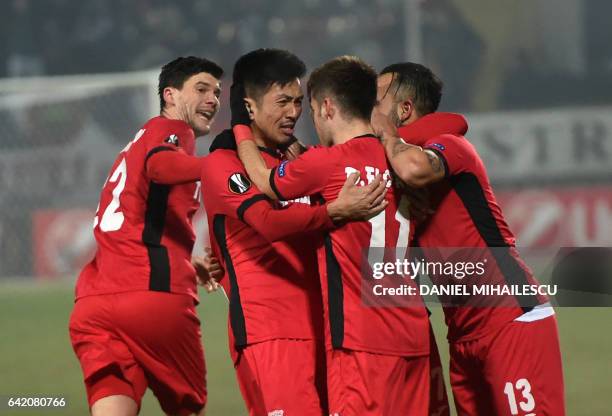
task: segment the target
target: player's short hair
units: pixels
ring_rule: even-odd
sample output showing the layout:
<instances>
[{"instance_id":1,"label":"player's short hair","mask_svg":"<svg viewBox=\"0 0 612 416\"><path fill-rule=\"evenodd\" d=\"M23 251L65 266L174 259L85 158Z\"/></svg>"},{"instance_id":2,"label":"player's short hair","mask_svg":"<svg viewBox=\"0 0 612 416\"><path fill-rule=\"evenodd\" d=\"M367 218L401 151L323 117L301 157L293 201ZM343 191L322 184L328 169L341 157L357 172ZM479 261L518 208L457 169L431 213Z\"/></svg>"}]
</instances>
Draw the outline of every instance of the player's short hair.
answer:
<instances>
[{"instance_id":1,"label":"player's short hair","mask_svg":"<svg viewBox=\"0 0 612 416\"><path fill-rule=\"evenodd\" d=\"M442 96L443 82L428 68L420 64L409 62L392 64L386 67L380 72L380 75L391 73L393 77L388 93L391 90L399 102L406 99L411 99L416 110L420 116L437 111Z\"/></svg>"},{"instance_id":2,"label":"player's short hair","mask_svg":"<svg viewBox=\"0 0 612 416\"><path fill-rule=\"evenodd\" d=\"M257 101L267 92L272 85L277 84L284 86L299 78L303 77L306 72L306 66L303 61L289 51L270 48L260 48L244 55L239 58L235 64L233 72L233 83L243 83L245 88L246 96Z\"/></svg>"},{"instance_id":3,"label":"player's short hair","mask_svg":"<svg viewBox=\"0 0 612 416\"><path fill-rule=\"evenodd\" d=\"M165 106L165 101L163 97L163 92L166 87L171 87L179 89L183 87L184 82L192 76L203 72L208 73L219 80L223 74L223 69L217 64L207 59L193 56L179 57L168 63L163 66L159 75L158 90L160 101L160 109L163 110Z\"/></svg>"},{"instance_id":4,"label":"player's short hair","mask_svg":"<svg viewBox=\"0 0 612 416\"><path fill-rule=\"evenodd\" d=\"M324 94L331 94L336 100L344 115L369 121L376 102L376 93L377 87L376 83L377 75L374 69L357 57L351 56L340 56L329 61L313 71L307 83L308 98L320 100Z\"/></svg>"}]
</instances>

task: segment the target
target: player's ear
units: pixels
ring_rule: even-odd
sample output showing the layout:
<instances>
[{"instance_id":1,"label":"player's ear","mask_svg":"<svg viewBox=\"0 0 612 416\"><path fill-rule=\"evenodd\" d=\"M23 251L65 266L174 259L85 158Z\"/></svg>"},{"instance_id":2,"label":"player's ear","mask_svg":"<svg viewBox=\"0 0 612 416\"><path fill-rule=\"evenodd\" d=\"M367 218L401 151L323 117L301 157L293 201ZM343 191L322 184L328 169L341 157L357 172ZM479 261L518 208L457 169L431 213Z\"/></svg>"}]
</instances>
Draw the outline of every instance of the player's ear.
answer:
<instances>
[{"instance_id":1,"label":"player's ear","mask_svg":"<svg viewBox=\"0 0 612 416\"><path fill-rule=\"evenodd\" d=\"M175 88L171 87L165 87L163 91L163 97L166 104L175 105L176 93L179 91Z\"/></svg>"},{"instance_id":2,"label":"player's ear","mask_svg":"<svg viewBox=\"0 0 612 416\"><path fill-rule=\"evenodd\" d=\"M320 108L321 114L320 112L321 117L325 119L329 119L333 118L334 112L333 104L332 103L330 99L326 97L324 99Z\"/></svg>"},{"instance_id":3,"label":"player's ear","mask_svg":"<svg viewBox=\"0 0 612 416\"><path fill-rule=\"evenodd\" d=\"M411 100L403 100L405 101L401 101L398 105L398 116L401 123L402 124L410 118L414 110L414 106Z\"/></svg>"},{"instance_id":4,"label":"player's ear","mask_svg":"<svg viewBox=\"0 0 612 416\"><path fill-rule=\"evenodd\" d=\"M245 97L244 99L246 108L251 120L254 120L254 115L257 110L257 105L255 100L251 98Z\"/></svg>"}]
</instances>

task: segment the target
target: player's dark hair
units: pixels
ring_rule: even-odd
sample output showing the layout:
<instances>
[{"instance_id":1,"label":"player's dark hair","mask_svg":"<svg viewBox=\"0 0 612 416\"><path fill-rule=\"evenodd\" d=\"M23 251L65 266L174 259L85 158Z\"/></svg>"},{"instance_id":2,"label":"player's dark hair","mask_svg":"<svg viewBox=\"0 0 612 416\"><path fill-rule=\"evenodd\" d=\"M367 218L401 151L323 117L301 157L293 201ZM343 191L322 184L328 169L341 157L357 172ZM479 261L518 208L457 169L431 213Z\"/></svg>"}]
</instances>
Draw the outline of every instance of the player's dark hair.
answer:
<instances>
[{"instance_id":1,"label":"player's dark hair","mask_svg":"<svg viewBox=\"0 0 612 416\"><path fill-rule=\"evenodd\" d=\"M246 96L255 100L259 100L268 90L272 85L277 84L284 86L298 78L303 77L306 71L306 67L303 61L289 51L269 48L261 48L248 53L240 57L235 64L233 72L233 83L243 83L245 88Z\"/></svg>"},{"instance_id":2,"label":"player's dark hair","mask_svg":"<svg viewBox=\"0 0 612 416\"><path fill-rule=\"evenodd\" d=\"M421 116L437 111L442 96L443 82L428 68L420 64L409 62L392 64L386 67L380 72L380 75L391 73L393 78L388 91L393 91L394 95L398 95L399 100L410 98L417 112Z\"/></svg>"},{"instance_id":3,"label":"player's dark hair","mask_svg":"<svg viewBox=\"0 0 612 416\"><path fill-rule=\"evenodd\" d=\"M219 80L223 74L223 70L220 66L213 62L204 58L190 56L188 57L179 57L163 66L159 75L158 90L160 101L160 109L164 110L165 102L163 96L163 92L166 87L171 87L179 89L183 87L184 82L192 76L203 72L208 73Z\"/></svg>"},{"instance_id":4,"label":"player's dark hair","mask_svg":"<svg viewBox=\"0 0 612 416\"><path fill-rule=\"evenodd\" d=\"M369 121L376 102L376 83L377 75L374 69L358 58L353 56L340 56L324 64L313 71L307 83L308 97L320 100L324 94L330 94L335 97L344 114L350 117L357 118Z\"/></svg>"}]
</instances>

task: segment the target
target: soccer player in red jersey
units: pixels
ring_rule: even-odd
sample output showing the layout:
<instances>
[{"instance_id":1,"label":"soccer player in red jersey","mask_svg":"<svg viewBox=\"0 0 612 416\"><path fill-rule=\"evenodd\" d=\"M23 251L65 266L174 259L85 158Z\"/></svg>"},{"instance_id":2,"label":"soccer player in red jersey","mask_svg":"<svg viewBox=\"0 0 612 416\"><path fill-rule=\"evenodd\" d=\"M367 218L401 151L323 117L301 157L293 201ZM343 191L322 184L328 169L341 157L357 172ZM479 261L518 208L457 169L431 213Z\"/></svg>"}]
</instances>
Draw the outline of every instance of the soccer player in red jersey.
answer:
<instances>
[{"instance_id":1,"label":"soccer player in red jersey","mask_svg":"<svg viewBox=\"0 0 612 416\"><path fill-rule=\"evenodd\" d=\"M370 180L378 173L382 174L389 191L386 196L389 204L383 212L367 221L350 222L326 232L317 251L325 321L325 337L327 353L327 377L330 414L346 416L357 415L427 415L429 390L429 333L428 316L423 304L408 306L383 305L379 307L365 305L368 294L362 289L362 269L365 249L373 252L372 247L402 247L407 245L409 223L399 210L396 189L391 187L391 180L384 150L370 126L370 115L376 100L376 73L356 57L339 57L314 70L308 82L308 91L313 119L322 146L310 149L294 160L281 162L277 167L269 168L251 139L249 129L241 125L234 126L239 153L249 175L260 190L270 198L281 200L316 194L324 201L334 200L350 172L358 171L364 179Z\"/></svg>"},{"instance_id":2,"label":"soccer player in red jersey","mask_svg":"<svg viewBox=\"0 0 612 416\"><path fill-rule=\"evenodd\" d=\"M416 227L414 243L428 253L445 247L494 248L489 250L493 265L485 275L487 283L520 285L537 283L528 267L522 262L515 247L515 239L506 222L492 190L485 167L476 150L465 138L467 123L461 115L435 112L441 99L442 83L427 67L412 63L400 63L385 68L378 77L378 105L373 116L373 123L383 139L387 155L396 174L408 185L417 188L427 187L434 213ZM458 415L565 415L562 366L556 321L553 310L545 297L537 296L498 296L497 307L483 307L484 303L474 302L467 305L443 304L450 345L450 377Z\"/></svg>"},{"instance_id":3,"label":"soccer player in red jersey","mask_svg":"<svg viewBox=\"0 0 612 416\"><path fill-rule=\"evenodd\" d=\"M369 186L375 193L366 193L349 181L338 199L327 204L311 206L308 197L281 205L262 194L250 181L237 155L233 138L226 137L230 130L216 138L202 170L202 196L208 219L213 251L220 260L227 275L221 282L229 296L230 351L234 361L238 382L250 415L321 415L326 407L321 295L317 273L316 246L321 243L318 232L334 229L334 222L365 217L380 212L384 207L385 183L380 181ZM252 127L259 152L270 167L277 167L284 158L280 150L293 140L294 127L301 114L303 93L299 82L306 69L301 60L289 52L276 49L259 49L242 56L236 63L233 76L235 83L241 83L246 89L250 114L241 98L239 104L245 120Z\"/></svg>"},{"instance_id":4,"label":"soccer player in red jersey","mask_svg":"<svg viewBox=\"0 0 612 416\"><path fill-rule=\"evenodd\" d=\"M134 415L138 413L142 397L147 387L152 389L165 413L174 415L203 414L206 401L205 365L199 320L195 308L197 302L196 275L190 259L195 238L191 220L199 205L196 181L200 179L201 159L194 156L195 138L208 133L219 104L221 68L213 62L197 57L175 59L163 67L159 77L161 115L148 121L118 156L103 187L94 223L94 233L97 244L96 256L82 271L76 284L76 299L69 326L72 345L81 365L92 415ZM185 164L180 172L166 168L181 161Z\"/></svg>"}]
</instances>

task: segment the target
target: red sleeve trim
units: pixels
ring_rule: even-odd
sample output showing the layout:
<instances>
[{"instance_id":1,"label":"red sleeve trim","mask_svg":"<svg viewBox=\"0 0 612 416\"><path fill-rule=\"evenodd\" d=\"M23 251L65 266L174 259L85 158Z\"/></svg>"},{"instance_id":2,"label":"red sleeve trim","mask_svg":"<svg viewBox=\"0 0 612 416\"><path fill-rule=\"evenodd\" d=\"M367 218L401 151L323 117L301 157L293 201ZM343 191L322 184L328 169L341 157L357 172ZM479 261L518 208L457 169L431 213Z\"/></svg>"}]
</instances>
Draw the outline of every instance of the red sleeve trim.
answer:
<instances>
[{"instance_id":1,"label":"red sleeve trim","mask_svg":"<svg viewBox=\"0 0 612 416\"><path fill-rule=\"evenodd\" d=\"M250 126L238 124L240 125L234 125L233 130L237 145L246 140L253 140L253 137L252 132Z\"/></svg>"}]
</instances>

